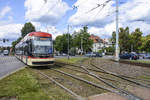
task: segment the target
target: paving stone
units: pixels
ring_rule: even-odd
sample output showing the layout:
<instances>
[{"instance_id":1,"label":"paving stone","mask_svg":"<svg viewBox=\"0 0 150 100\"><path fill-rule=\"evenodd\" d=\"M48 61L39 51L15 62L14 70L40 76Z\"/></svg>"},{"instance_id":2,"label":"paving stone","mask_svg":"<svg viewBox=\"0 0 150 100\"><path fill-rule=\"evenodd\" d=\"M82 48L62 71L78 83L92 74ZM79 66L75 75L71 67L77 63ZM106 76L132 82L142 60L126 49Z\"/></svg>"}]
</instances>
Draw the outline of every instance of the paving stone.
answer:
<instances>
[{"instance_id":1,"label":"paving stone","mask_svg":"<svg viewBox=\"0 0 150 100\"><path fill-rule=\"evenodd\" d=\"M105 93L92 96L89 97L89 100L129 100L126 98L121 96L114 93L113 93L107 92L109 93Z\"/></svg>"},{"instance_id":2,"label":"paving stone","mask_svg":"<svg viewBox=\"0 0 150 100\"><path fill-rule=\"evenodd\" d=\"M127 86L128 91L129 91L135 94L145 100L150 100L150 89L146 88L139 87Z\"/></svg>"}]
</instances>

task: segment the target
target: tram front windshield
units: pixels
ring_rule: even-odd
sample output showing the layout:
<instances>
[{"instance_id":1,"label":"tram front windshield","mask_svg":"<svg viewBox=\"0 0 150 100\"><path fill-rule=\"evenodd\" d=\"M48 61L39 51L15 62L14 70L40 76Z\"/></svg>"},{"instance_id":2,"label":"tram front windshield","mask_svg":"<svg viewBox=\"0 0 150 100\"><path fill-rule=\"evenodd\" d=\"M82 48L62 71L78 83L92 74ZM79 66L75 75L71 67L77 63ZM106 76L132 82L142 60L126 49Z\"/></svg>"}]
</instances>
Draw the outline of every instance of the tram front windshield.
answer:
<instances>
[{"instance_id":1,"label":"tram front windshield","mask_svg":"<svg viewBox=\"0 0 150 100\"><path fill-rule=\"evenodd\" d=\"M32 47L33 45L32 50L33 55L34 54L38 54L43 55L41 54L47 55L48 54L52 54L52 39L47 37L34 37L33 42L33 43Z\"/></svg>"}]
</instances>

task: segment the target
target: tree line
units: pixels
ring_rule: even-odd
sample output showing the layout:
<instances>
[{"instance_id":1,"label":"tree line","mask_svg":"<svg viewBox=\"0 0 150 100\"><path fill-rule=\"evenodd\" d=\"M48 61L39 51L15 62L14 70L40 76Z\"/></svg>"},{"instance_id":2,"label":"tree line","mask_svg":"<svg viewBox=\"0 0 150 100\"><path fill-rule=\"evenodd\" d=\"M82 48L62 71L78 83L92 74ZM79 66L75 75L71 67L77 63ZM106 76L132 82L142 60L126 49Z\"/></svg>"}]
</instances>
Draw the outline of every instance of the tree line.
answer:
<instances>
[{"instance_id":1,"label":"tree line","mask_svg":"<svg viewBox=\"0 0 150 100\"><path fill-rule=\"evenodd\" d=\"M84 26L82 30L81 28L79 32L74 31L72 35L71 35L67 33L66 33L62 35L57 36L54 42L54 47L56 51L59 51L59 53L68 53L68 40L69 42L69 53L73 53L74 54L83 52L81 53L85 53L91 51L91 49L93 44L93 40L91 40L89 39L90 35L90 33L88 33L88 27L86 26ZM79 51L81 52L78 52Z\"/></svg>"},{"instance_id":2,"label":"tree line","mask_svg":"<svg viewBox=\"0 0 150 100\"><path fill-rule=\"evenodd\" d=\"M143 34L143 32L138 28L134 30L134 31L130 33L129 28L130 27L125 27L127 28L120 28L119 31L119 42L120 52L125 52L123 51L128 52L135 52L139 53L144 51L146 52L150 52L150 34L146 36L142 36ZM112 33L112 37L111 39L114 45L115 45L116 39L116 32L114 32Z\"/></svg>"},{"instance_id":3,"label":"tree line","mask_svg":"<svg viewBox=\"0 0 150 100\"><path fill-rule=\"evenodd\" d=\"M73 54L77 53L77 50L80 50L81 52L81 48L83 52L86 52L91 51L92 46L93 42L93 41L89 39L90 35L90 33L88 33L88 27L86 26L84 26L83 29L82 29L78 32L75 31L72 35L67 33L66 33L62 35L57 36L55 40L54 41L54 49L57 51L59 51L59 53L68 53L68 40L69 42L69 52L71 53L75 53ZM30 22L26 23L25 23L21 30L21 35L17 40L12 42L12 50L15 51L15 48L16 44L20 42L23 37L24 39L24 35L25 37L28 33L33 32L35 32L36 31L34 25Z\"/></svg>"},{"instance_id":4,"label":"tree line","mask_svg":"<svg viewBox=\"0 0 150 100\"><path fill-rule=\"evenodd\" d=\"M65 33L56 37L56 39L54 41L54 49L60 53L68 53L68 40L69 42L69 52L72 53L80 53L77 51L83 52L81 53L86 53L92 51L93 42L94 41L89 39L90 35L89 31L88 33L88 28L89 27L85 26L78 32L74 31L72 35L67 33ZM139 53L144 51L146 52L150 52L150 34L146 36L142 36L143 34L143 32L138 28L136 29L132 32L130 32L129 27L125 27L127 28L120 28L119 31L119 42L120 52L125 52L123 51L130 52L135 52ZM25 23L21 30L21 35L17 40L12 42L12 49L14 52L15 46L18 42L19 43L22 38L26 35L31 32L35 32L36 31L34 25L30 22L26 23ZM112 34L111 40L113 44L113 46L112 47L104 48L102 49L106 49L106 51L114 53L115 49L116 36L116 32L114 31Z\"/></svg>"},{"instance_id":5,"label":"tree line","mask_svg":"<svg viewBox=\"0 0 150 100\"><path fill-rule=\"evenodd\" d=\"M30 22L26 22L28 23L25 23L21 30L21 35L17 40L12 42L12 50L14 53L16 44L20 42L22 38L24 38L27 34L31 32L35 32L36 30L35 31L35 26Z\"/></svg>"}]
</instances>

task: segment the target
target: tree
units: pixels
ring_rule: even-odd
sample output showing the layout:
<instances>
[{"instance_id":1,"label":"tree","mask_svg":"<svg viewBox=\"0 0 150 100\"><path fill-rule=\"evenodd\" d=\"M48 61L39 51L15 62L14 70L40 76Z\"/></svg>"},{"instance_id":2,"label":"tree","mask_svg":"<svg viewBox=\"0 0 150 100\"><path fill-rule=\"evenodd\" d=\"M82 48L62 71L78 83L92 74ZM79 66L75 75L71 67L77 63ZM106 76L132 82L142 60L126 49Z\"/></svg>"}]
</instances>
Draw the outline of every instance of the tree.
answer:
<instances>
[{"instance_id":1,"label":"tree","mask_svg":"<svg viewBox=\"0 0 150 100\"><path fill-rule=\"evenodd\" d=\"M130 37L129 29L127 26L124 30L124 28L120 28L119 31L119 43L120 51L128 51L129 53L130 49L130 42L131 38ZM112 35L111 41L114 43L112 44L116 43L116 32L113 32Z\"/></svg>"},{"instance_id":2,"label":"tree","mask_svg":"<svg viewBox=\"0 0 150 100\"><path fill-rule=\"evenodd\" d=\"M130 49L130 39L129 28L128 27L124 28L126 29L120 28L119 39L120 51L128 51L129 53Z\"/></svg>"},{"instance_id":3,"label":"tree","mask_svg":"<svg viewBox=\"0 0 150 100\"><path fill-rule=\"evenodd\" d=\"M19 43L22 38L20 36L17 40L12 42L12 51L14 52L15 51L15 47L17 43Z\"/></svg>"},{"instance_id":4,"label":"tree","mask_svg":"<svg viewBox=\"0 0 150 100\"><path fill-rule=\"evenodd\" d=\"M19 43L21 39L29 33L31 32L35 32L36 31L34 26L33 26L31 22L27 22L29 23L25 23L23 28L21 30L21 37L20 37L15 41L12 42L12 51L14 52L15 51L15 47L17 43Z\"/></svg>"},{"instance_id":5,"label":"tree","mask_svg":"<svg viewBox=\"0 0 150 100\"><path fill-rule=\"evenodd\" d=\"M35 32L36 31L34 25L30 22L27 23L26 22L24 26L21 30L21 34L22 32L21 36L23 37L29 33L31 32Z\"/></svg>"},{"instance_id":6,"label":"tree","mask_svg":"<svg viewBox=\"0 0 150 100\"><path fill-rule=\"evenodd\" d=\"M106 54L114 54L115 50L114 46L110 47L108 47L104 48L103 53L104 51L105 50L106 50Z\"/></svg>"},{"instance_id":7,"label":"tree","mask_svg":"<svg viewBox=\"0 0 150 100\"><path fill-rule=\"evenodd\" d=\"M138 27L136 30L135 28L135 31L131 33L131 43L132 51L137 52L139 52L142 45L142 34L143 34Z\"/></svg>"},{"instance_id":8,"label":"tree","mask_svg":"<svg viewBox=\"0 0 150 100\"><path fill-rule=\"evenodd\" d=\"M73 43L75 47L81 50L83 47L83 52L87 52L91 50L93 43L93 41L89 39L90 35L88 32L88 27L86 26L84 26L83 29L82 29L77 33L78 32L74 32L74 34Z\"/></svg>"},{"instance_id":9,"label":"tree","mask_svg":"<svg viewBox=\"0 0 150 100\"><path fill-rule=\"evenodd\" d=\"M111 40L114 45L116 42L116 33L117 32L113 31Z\"/></svg>"},{"instance_id":10,"label":"tree","mask_svg":"<svg viewBox=\"0 0 150 100\"><path fill-rule=\"evenodd\" d=\"M68 53L68 34L64 34L56 37L54 46L55 50L60 52L61 53ZM69 50L72 46L72 37L69 33Z\"/></svg>"},{"instance_id":11,"label":"tree","mask_svg":"<svg viewBox=\"0 0 150 100\"><path fill-rule=\"evenodd\" d=\"M142 38L142 43L141 50L143 51L150 52L150 35L148 35Z\"/></svg>"}]
</instances>

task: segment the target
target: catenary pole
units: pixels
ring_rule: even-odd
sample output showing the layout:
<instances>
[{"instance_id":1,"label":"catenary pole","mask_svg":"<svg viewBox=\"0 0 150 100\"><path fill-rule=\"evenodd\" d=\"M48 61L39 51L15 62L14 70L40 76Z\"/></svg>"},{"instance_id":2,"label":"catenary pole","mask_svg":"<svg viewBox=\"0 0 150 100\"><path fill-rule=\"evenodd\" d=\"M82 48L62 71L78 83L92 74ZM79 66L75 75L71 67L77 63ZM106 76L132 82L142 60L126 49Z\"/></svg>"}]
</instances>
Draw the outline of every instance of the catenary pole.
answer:
<instances>
[{"instance_id":1,"label":"catenary pole","mask_svg":"<svg viewBox=\"0 0 150 100\"><path fill-rule=\"evenodd\" d=\"M68 61L70 57L69 56L69 24L68 27Z\"/></svg>"},{"instance_id":2,"label":"catenary pole","mask_svg":"<svg viewBox=\"0 0 150 100\"><path fill-rule=\"evenodd\" d=\"M119 35L118 22L118 15L119 11L118 4L118 0L116 0L116 43L115 56L115 60L118 61L119 61L119 47L118 43L119 39Z\"/></svg>"},{"instance_id":3,"label":"catenary pole","mask_svg":"<svg viewBox=\"0 0 150 100\"><path fill-rule=\"evenodd\" d=\"M83 53L83 38L81 34L81 56Z\"/></svg>"}]
</instances>

